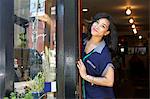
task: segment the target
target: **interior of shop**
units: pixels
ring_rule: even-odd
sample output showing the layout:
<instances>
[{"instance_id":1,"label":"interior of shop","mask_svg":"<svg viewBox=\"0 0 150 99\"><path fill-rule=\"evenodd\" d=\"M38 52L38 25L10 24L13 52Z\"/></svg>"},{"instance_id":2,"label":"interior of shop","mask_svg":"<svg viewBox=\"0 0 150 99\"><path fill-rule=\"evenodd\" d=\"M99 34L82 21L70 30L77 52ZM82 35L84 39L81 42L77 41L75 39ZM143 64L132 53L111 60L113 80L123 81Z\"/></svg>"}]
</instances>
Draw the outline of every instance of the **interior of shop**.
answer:
<instances>
[{"instance_id":1,"label":"interior of shop","mask_svg":"<svg viewBox=\"0 0 150 99\"><path fill-rule=\"evenodd\" d=\"M117 29L118 35L118 51L116 54L115 60L114 64L116 65L116 71L115 69L116 80L114 88L115 89L116 97L119 98L148 98L149 96L149 62L150 58L149 51L150 43L149 45L150 33L149 27L150 19L149 7L150 3L149 0L139 0L141 1L135 0L87 0L83 0L83 22L87 24L91 22L92 16L93 16L97 13L102 12L106 12L112 15L113 18Z\"/></svg>"}]
</instances>

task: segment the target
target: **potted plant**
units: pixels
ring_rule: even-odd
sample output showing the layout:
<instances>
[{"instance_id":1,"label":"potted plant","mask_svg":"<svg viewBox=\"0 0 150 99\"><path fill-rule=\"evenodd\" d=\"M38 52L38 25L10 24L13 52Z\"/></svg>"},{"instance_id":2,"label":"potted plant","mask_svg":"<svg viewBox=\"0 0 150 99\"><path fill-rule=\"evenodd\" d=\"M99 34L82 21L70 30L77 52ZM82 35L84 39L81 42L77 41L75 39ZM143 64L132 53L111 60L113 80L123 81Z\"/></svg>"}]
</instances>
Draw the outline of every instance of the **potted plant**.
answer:
<instances>
[{"instance_id":1,"label":"potted plant","mask_svg":"<svg viewBox=\"0 0 150 99\"><path fill-rule=\"evenodd\" d=\"M35 99L41 97L42 93L43 95L44 89L43 91L44 88L45 76L43 72L39 72L35 77L33 80L33 84L31 88L31 90L32 94Z\"/></svg>"},{"instance_id":2,"label":"potted plant","mask_svg":"<svg viewBox=\"0 0 150 99\"><path fill-rule=\"evenodd\" d=\"M27 82L24 82L29 86L25 86L23 87L24 91L20 91L22 92L19 91L16 91L16 89L14 89L14 92L11 92L10 97L12 99L37 99L41 97L43 95L44 91L43 89L44 89L45 76L43 72L38 72L38 73L34 78L34 79L29 81L31 82L27 84ZM7 99L7 97L4 98Z\"/></svg>"}]
</instances>

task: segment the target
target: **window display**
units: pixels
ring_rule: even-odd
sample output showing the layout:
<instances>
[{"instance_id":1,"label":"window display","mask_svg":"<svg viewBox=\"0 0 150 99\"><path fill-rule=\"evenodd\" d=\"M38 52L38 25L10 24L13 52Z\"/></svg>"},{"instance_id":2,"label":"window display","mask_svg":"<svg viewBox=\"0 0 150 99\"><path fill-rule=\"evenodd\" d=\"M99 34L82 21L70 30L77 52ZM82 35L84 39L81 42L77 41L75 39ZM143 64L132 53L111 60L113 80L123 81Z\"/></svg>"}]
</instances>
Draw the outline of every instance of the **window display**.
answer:
<instances>
[{"instance_id":1,"label":"window display","mask_svg":"<svg viewBox=\"0 0 150 99\"><path fill-rule=\"evenodd\" d=\"M14 26L14 69L16 76L15 75L16 80L14 83L15 88L11 95L18 98L23 98L29 96L27 95L31 95L31 97L36 97L41 98L39 97L55 98L56 88L56 36L56 5L56 1L54 0L14 0L14 19L15 17Z\"/></svg>"}]
</instances>

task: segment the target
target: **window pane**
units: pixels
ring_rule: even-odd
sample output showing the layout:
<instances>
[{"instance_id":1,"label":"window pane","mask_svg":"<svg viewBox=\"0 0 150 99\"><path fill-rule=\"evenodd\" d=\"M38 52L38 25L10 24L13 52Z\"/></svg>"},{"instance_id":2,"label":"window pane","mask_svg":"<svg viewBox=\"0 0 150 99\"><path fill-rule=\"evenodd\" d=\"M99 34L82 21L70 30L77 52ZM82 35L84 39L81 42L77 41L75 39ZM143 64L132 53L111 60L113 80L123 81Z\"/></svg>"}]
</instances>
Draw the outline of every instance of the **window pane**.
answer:
<instances>
[{"instance_id":1,"label":"window pane","mask_svg":"<svg viewBox=\"0 0 150 99\"><path fill-rule=\"evenodd\" d=\"M36 92L43 92L45 93L53 91L51 92L53 93L47 94L47 98L48 97L54 98L54 94L56 93L56 39L55 35L56 31L56 9L56 1L54 0L14 0L14 16L15 20L14 25L14 68L16 75L16 80L14 83L15 91L16 91L20 92L22 96L20 96L21 98L25 97L25 87L29 87L31 93ZM45 86L51 84L52 83L53 84L51 90L50 88L46 89Z\"/></svg>"}]
</instances>

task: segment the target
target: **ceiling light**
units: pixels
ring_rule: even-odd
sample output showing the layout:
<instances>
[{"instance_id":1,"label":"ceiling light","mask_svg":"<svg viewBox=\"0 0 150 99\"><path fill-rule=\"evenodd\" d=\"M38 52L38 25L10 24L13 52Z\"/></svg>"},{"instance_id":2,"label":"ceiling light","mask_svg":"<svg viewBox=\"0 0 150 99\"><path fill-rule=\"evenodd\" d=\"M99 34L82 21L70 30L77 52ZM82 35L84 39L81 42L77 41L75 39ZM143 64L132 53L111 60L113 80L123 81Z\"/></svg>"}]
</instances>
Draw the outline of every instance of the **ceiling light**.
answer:
<instances>
[{"instance_id":1,"label":"ceiling light","mask_svg":"<svg viewBox=\"0 0 150 99\"><path fill-rule=\"evenodd\" d=\"M121 48L120 51L123 52L124 52L124 48Z\"/></svg>"},{"instance_id":2,"label":"ceiling light","mask_svg":"<svg viewBox=\"0 0 150 99\"><path fill-rule=\"evenodd\" d=\"M135 24L131 24L133 25L130 27L135 28Z\"/></svg>"},{"instance_id":3,"label":"ceiling light","mask_svg":"<svg viewBox=\"0 0 150 99\"><path fill-rule=\"evenodd\" d=\"M121 46L120 42L118 45Z\"/></svg>"},{"instance_id":4,"label":"ceiling light","mask_svg":"<svg viewBox=\"0 0 150 99\"><path fill-rule=\"evenodd\" d=\"M131 24L134 22L133 18L130 18L129 20L129 24L130 22Z\"/></svg>"},{"instance_id":5,"label":"ceiling light","mask_svg":"<svg viewBox=\"0 0 150 99\"><path fill-rule=\"evenodd\" d=\"M83 12L87 12L89 10L87 8L83 8L82 10Z\"/></svg>"},{"instance_id":6,"label":"ceiling light","mask_svg":"<svg viewBox=\"0 0 150 99\"><path fill-rule=\"evenodd\" d=\"M133 30L134 34L137 34L137 31L135 27Z\"/></svg>"},{"instance_id":7,"label":"ceiling light","mask_svg":"<svg viewBox=\"0 0 150 99\"><path fill-rule=\"evenodd\" d=\"M131 15L132 12L130 7L127 7L126 11L126 15Z\"/></svg>"},{"instance_id":8,"label":"ceiling light","mask_svg":"<svg viewBox=\"0 0 150 99\"><path fill-rule=\"evenodd\" d=\"M142 36L140 34L139 39L142 39Z\"/></svg>"}]
</instances>

